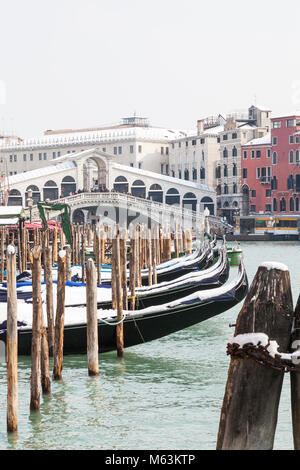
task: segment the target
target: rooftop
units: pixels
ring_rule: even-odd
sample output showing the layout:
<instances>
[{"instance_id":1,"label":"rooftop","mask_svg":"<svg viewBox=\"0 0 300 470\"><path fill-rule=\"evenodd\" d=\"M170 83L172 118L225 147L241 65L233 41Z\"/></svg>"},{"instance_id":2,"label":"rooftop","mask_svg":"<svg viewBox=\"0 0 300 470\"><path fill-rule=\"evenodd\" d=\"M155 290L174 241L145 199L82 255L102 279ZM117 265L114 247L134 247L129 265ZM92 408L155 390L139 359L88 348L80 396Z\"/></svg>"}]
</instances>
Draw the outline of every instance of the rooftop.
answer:
<instances>
[{"instance_id":1,"label":"rooftop","mask_svg":"<svg viewBox=\"0 0 300 470\"><path fill-rule=\"evenodd\" d=\"M266 135L260 138L253 139L243 145L245 146L249 146L266 145L271 145L271 133L267 133Z\"/></svg>"}]
</instances>

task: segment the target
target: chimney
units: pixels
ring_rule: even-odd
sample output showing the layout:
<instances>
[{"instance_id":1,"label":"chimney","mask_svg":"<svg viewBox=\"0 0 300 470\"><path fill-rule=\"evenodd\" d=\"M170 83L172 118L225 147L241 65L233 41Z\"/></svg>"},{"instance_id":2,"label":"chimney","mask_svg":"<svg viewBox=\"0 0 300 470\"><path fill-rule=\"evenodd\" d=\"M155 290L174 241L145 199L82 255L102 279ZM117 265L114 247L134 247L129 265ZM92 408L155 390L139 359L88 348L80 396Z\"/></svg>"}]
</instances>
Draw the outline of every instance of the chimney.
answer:
<instances>
[{"instance_id":1,"label":"chimney","mask_svg":"<svg viewBox=\"0 0 300 470\"><path fill-rule=\"evenodd\" d=\"M200 120L197 120L197 135L201 135L204 131L204 119Z\"/></svg>"}]
</instances>

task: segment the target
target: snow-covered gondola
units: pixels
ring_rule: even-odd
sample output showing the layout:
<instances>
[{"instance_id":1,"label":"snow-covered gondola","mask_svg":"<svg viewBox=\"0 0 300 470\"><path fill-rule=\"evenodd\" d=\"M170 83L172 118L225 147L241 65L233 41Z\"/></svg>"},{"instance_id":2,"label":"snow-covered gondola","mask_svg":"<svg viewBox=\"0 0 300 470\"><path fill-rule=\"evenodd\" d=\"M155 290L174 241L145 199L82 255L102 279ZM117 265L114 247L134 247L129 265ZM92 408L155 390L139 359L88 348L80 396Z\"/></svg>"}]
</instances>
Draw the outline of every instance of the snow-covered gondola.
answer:
<instances>
[{"instance_id":1,"label":"snow-covered gondola","mask_svg":"<svg viewBox=\"0 0 300 470\"><path fill-rule=\"evenodd\" d=\"M236 278L232 282L227 282L219 288L197 292L183 298L165 304L136 311L125 311L123 319L124 325L124 347L129 347L160 338L201 322L217 315L233 307L245 297L248 289L248 283L243 261L240 260L239 270ZM75 308L65 308L64 347L64 354L86 353L87 342L86 325L86 309L81 307ZM116 310L98 310L99 352L108 352L116 349ZM18 335L18 351L20 355L31 355L31 326L32 310L30 305L27 305L28 311L24 308L18 315L19 322ZM6 325L3 319L0 334L0 341L6 341Z\"/></svg>"}]
</instances>

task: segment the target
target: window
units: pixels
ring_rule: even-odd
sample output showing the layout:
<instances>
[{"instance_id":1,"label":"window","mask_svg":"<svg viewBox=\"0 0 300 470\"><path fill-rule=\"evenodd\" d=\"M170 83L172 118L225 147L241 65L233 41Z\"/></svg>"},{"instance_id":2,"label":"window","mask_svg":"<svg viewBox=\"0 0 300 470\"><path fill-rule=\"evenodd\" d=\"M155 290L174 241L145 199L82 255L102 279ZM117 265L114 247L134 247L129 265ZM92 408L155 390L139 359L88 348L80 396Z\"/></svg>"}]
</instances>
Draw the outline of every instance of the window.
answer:
<instances>
[{"instance_id":1,"label":"window","mask_svg":"<svg viewBox=\"0 0 300 470\"><path fill-rule=\"evenodd\" d=\"M280 128L281 126L281 121L273 121L273 129Z\"/></svg>"},{"instance_id":2,"label":"window","mask_svg":"<svg viewBox=\"0 0 300 470\"><path fill-rule=\"evenodd\" d=\"M267 157L270 158L271 156L271 149L268 149L267 152Z\"/></svg>"},{"instance_id":3,"label":"window","mask_svg":"<svg viewBox=\"0 0 300 470\"><path fill-rule=\"evenodd\" d=\"M262 151L258 150L256 152L256 158L259 158L257 159L261 158L261 152Z\"/></svg>"},{"instance_id":4,"label":"window","mask_svg":"<svg viewBox=\"0 0 300 470\"><path fill-rule=\"evenodd\" d=\"M273 211L276 212L277 212L277 201L274 197L273 202Z\"/></svg>"},{"instance_id":5,"label":"window","mask_svg":"<svg viewBox=\"0 0 300 470\"><path fill-rule=\"evenodd\" d=\"M257 177L259 180L261 173L261 169L259 168L257 168Z\"/></svg>"},{"instance_id":6,"label":"window","mask_svg":"<svg viewBox=\"0 0 300 470\"><path fill-rule=\"evenodd\" d=\"M42 153L39 153L39 160L42 160Z\"/></svg>"},{"instance_id":7,"label":"window","mask_svg":"<svg viewBox=\"0 0 300 470\"><path fill-rule=\"evenodd\" d=\"M134 152L134 146L132 145L130 145L130 153L133 154Z\"/></svg>"},{"instance_id":8,"label":"window","mask_svg":"<svg viewBox=\"0 0 300 470\"><path fill-rule=\"evenodd\" d=\"M295 127L295 123L296 124L294 119L288 119L286 122L286 127Z\"/></svg>"},{"instance_id":9,"label":"window","mask_svg":"<svg viewBox=\"0 0 300 470\"><path fill-rule=\"evenodd\" d=\"M246 159L247 159L247 151L243 151L243 158Z\"/></svg>"},{"instance_id":10,"label":"window","mask_svg":"<svg viewBox=\"0 0 300 470\"><path fill-rule=\"evenodd\" d=\"M271 212L271 204L266 204L265 207L265 211L267 212Z\"/></svg>"},{"instance_id":11,"label":"window","mask_svg":"<svg viewBox=\"0 0 300 470\"><path fill-rule=\"evenodd\" d=\"M187 140L186 143L186 147L188 147L189 142Z\"/></svg>"},{"instance_id":12,"label":"window","mask_svg":"<svg viewBox=\"0 0 300 470\"><path fill-rule=\"evenodd\" d=\"M295 138L295 143L299 143L299 138L297 135Z\"/></svg>"},{"instance_id":13,"label":"window","mask_svg":"<svg viewBox=\"0 0 300 470\"><path fill-rule=\"evenodd\" d=\"M227 177L228 175L228 170L227 165L224 165L224 177Z\"/></svg>"},{"instance_id":14,"label":"window","mask_svg":"<svg viewBox=\"0 0 300 470\"><path fill-rule=\"evenodd\" d=\"M226 183L224 186L224 194L228 194L228 186Z\"/></svg>"},{"instance_id":15,"label":"window","mask_svg":"<svg viewBox=\"0 0 300 470\"><path fill-rule=\"evenodd\" d=\"M192 140L192 144L193 146L196 145L196 140Z\"/></svg>"},{"instance_id":16,"label":"window","mask_svg":"<svg viewBox=\"0 0 300 470\"><path fill-rule=\"evenodd\" d=\"M14 155L14 161L17 162L17 155Z\"/></svg>"},{"instance_id":17,"label":"window","mask_svg":"<svg viewBox=\"0 0 300 470\"><path fill-rule=\"evenodd\" d=\"M178 145L179 148L181 148L181 142L179 142Z\"/></svg>"},{"instance_id":18,"label":"window","mask_svg":"<svg viewBox=\"0 0 300 470\"><path fill-rule=\"evenodd\" d=\"M237 150L235 146L232 150L232 156L236 157L237 155Z\"/></svg>"},{"instance_id":19,"label":"window","mask_svg":"<svg viewBox=\"0 0 300 470\"><path fill-rule=\"evenodd\" d=\"M223 141L228 140L228 136L229 135L225 134L223 136Z\"/></svg>"},{"instance_id":20,"label":"window","mask_svg":"<svg viewBox=\"0 0 300 470\"><path fill-rule=\"evenodd\" d=\"M165 154L164 153L164 149L165 148L161 147L161 155Z\"/></svg>"},{"instance_id":21,"label":"window","mask_svg":"<svg viewBox=\"0 0 300 470\"><path fill-rule=\"evenodd\" d=\"M142 147L140 144L138 147L138 152L141 153L142 153Z\"/></svg>"},{"instance_id":22,"label":"window","mask_svg":"<svg viewBox=\"0 0 300 470\"><path fill-rule=\"evenodd\" d=\"M277 153L275 152L273 152L272 164L274 165L277 164Z\"/></svg>"},{"instance_id":23,"label":"window","mask_svg":"<svg viewBox=\"0 0 300 470\"><path fill-rule=\"evenodd\" d=\"M295 153L296 159L296 163L299 163L299 150L296 150L296 155Z\"/></svg>"},{"instance_id":24,"label":"window","mask_svg":"<svg viewBox=\"0 0 300 470\"><path fill-rule=\"evenodd\" d=\"M237 133L232 133L232 139L236 139L237 137Z\"/></svg>"},{"instance_id":25,"label":"window","mask_svg":"<svg viewBox=\"0 0 300 470\"><path fill-rule=\"evenodd\" d=\"M47 158L47 153L44 153L43 156L44 160L48 159Z\"/></svg>"},{"instance_id":26,"label":"window","mask_svg":"<svg viewBox=\"0 0 300 470\"><path fill-rule=\"evenodd\" d=\"M33 154L31 152L30 157L30 161L33 161Z\"/></svg>"},{"instance_id":27,"label":"window","mask_svg":"<svg viewBox=\"0 0 300 470\"><path fill-rule=\"evenodd\" d=\"M271 197L271 190L270 189L266 189L266 197Z\"/></svg>"},{"instance_id":28,"label":"window","mask_svg":"<svg viewBox=\"0 0 300 470\"><path fill-rule=\"evenodd\" d=\"M106 147L102 148L102 151L105 152L106 152Z\"/></svg>"},{"instance_id":29,"label":"window","mask_svg":"<svg viewBox=\"0 0 300 470\"><path fill-rule=\"evenodd\" d=\"M290 212L293 212L294 210L294 199L292 198L290 198L289 203L289 208Z\"/></svg>"},{"instance_id":30,"label":"window","mask_svg":"<svg viewBox=\"0 0 300 470\"><path fill-rule=\"evenodd\" d=\"M223 153L223 158L227 158L228 156L228 152L226 148L224 148Z\"/></svg>"},{"instance_id":31,"label":"window","mask_svg":"<svg viewBox=\"0 0 300 470\"><path fill-rule=\"evenodd\" d=\"M193 168L195 169L192 170L193 180L197 180L197 169Z\"/></svg>"},{"instance_id":32,"label":"window","mask_svg":"<svg viewBox=\"0 0 300 470\"><path fill-rule=\"evenodd\" d=\"M200 179L203 179L201 180L205 179L205 168L202 167L200 170Z\"/></svg>"},{"instance_id":33,"label":"window","mask_svg":"<svg viewBox=\"0 0 300 470\"><path fill-rule=\"evenodd\" d=\"M140 161L138 164L138 168L141 169L142 167L142 163Z\"/></svg>"},{"instance_id":34,"label":"window","mask_svg":"<svg viewBox=\"0 0 300 470\"><path fill-rule=\"evenodd\" d=\"M53 152L52 155L53 159L57 158L56 157L56 152Z\"/></svg>"},{"instance_id":35,"label":"window","mask_svg":"<svg viewBox=\"0 0 300 470\"><path fill-rule=\"evenodd\" d=\"M130 167L133 167L135 165L132 163L130 163Z\"/></svg>"},{"instance_id":36,"label":"window","mask_svg":"<svg viewBox=\"0 0 300 470\"><path fill-rule=\"evenodd\" d=\"M255 152L253 149L251 152L251 158L254 159L255 157Z\"/></svg>"},{"instance_id":37,"label":"window","mask_svg":"<svg viewBox=\"0 0 300 470\"><path fill-rule=\"evenodd\" d=\"M254 205L250 205L250 212L256 212L256 206Z\"/></svg>"},{"instance_id":38,"label":"window","mask_svg":"<svg viewBox=\"0 0 300 470\"><path fill-rule=\"evenodd\" d=\"M122 148L120 145L118 148L118 153L121 154L122 154Z\"/></svg>"},{"instance_id":39,"label":"window","mask_svg":"<svg viewBox=\"0 0 300 470\"><path fill-rule=\"evenodd\" d=\"M233 176L237 176L237 165L235 164L233 164Z\"/></svg>"},{"instance_id":40,"label":"window","mask_svg":"<svg viewBox=\"0 0 300 470\"><path fill-rule=\"evenodd\" d=\"M295 136L291 135L289 137L289 143L292 144L294 143L294 137Z\"/></svg>"},{"instance_id":41,"label":"window","mask_svg":"<svg viewBox=\"0 0 300 470\"><path fill-rule=\"evenodd\" d=\"M57 153L58 158L59 157L61 156L61 152L59 150Z\"/></svg>"},{"instance_id":42,"label":"window","mask_svg":"<svg viewBox=\"0 0 300 470\"><path fill-rule=\"evenodd\" d=\"M273 145L277 145L278 140L277 137L273 137Z\"/></svg>"},{"instance_id":43,"label":"window","mask_svg":"<svg viewBox=\"0 0 300 470\"><path fill-rule=\"evenodd\" d=\"M243 178L245 178L246 180L247 176L247 169L245 168L244 167L242 172Z\"/></svg>"},{"instance_id":44,"label":"window","mask_svg":"<svg viewBox=\"0 0 300 470\"><path fill-rule=\"evenodd\" d=\"M164 164L161 164L161 174L165 173L164 172Z\"/></svg>"},{"instance_id":45,"label":"window","mask_svg":"<svg viewBox=\"0 0 300 470\"><path fill-rule=\"evenodd\" d=\"M25 154L23 154L23 161L26 161L27 159L27 155Z\"/></svg>"},{"instance_id":46,"label":"window","mask_svg":"<svg viewBox=\"0 0 300 470\"><path fill-rule=\"evenodd\" d=\"M10 155L9 157L9 161L12 162L13 160L13 155Z\"/></svg>"},{"instance_id":47,"label":"window","mask_svg":"<svg viewBox=\"0 0 300 470\"><path fill-rule=\"evenodd\" d=\"M256 196L256 190L251 190L251 197L255 198Z\"/></svg>"},{"instance_id":48,"label":"window","mask_svg":"<svg viewBox=\"0 0 300 470\"><path fill-rule=\"evenodd\" d=\"M166 150L166 155L169 155L169 148L167 146L165 150Z\"/></svg>"},{"instance_id":49,"label":"window","mask_svg":"<svg viewBox=\"0 0 300 470\"><path fill-rule=\"evenodd\" d=\"M182 178L182 174L181 170L178 170L178 178L181 179Z\"/></svg>"},{"instance_id":50,"label":"window","mask_svg":"<svg viewBox=\"0 0 300 470\"><path fill-rule=\"evenodd\" d=\"M205 142L205 138L201 138L200 141L201 144L204 144ZM219 139L218 143L220 141Z\"/></svg>"},{"instance_id":51,"label":"window","mask_svg":"<svg viewBox=\"0 0 300 470\"><path fill-rule=\"evenodd\" d=\"M289 163L293 163L294 159L294 154L292 150L289 152Z\"/></svg>"},{"instance_id":52,"label":"window","mask_svg":"<svg viewBox=\"0 0 300 470\"><path fill-rule=\"evenodd\" d=\"M293 175L289 175L288 179L287 180L287 189L290 190L288 189L293 189L294 184Z\"/></svg>"},{"instance_id":53,"label":"window","mask_svg":"<svg viewBox=\"0 0 300 470\"><path fill-rule=\"evenodd\" d=\"M237 192L237 186L234 182L233 187L233 194L236 194Z\"/></svg>"}]
</instances>

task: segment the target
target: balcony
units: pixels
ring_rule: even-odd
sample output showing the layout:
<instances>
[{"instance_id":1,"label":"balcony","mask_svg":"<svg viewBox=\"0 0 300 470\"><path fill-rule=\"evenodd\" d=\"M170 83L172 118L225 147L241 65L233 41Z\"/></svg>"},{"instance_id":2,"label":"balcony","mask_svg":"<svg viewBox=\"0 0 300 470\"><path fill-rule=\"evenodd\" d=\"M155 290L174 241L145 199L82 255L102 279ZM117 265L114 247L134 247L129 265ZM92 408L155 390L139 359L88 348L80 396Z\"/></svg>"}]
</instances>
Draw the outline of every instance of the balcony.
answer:
<instances>
[{"instance_id":1,"label":"balcony","mask_svg":"<svg viewBox=\"0 0 300 470\"><path fill-rule=\"evenodd\" d=\"M269 184L271 183L271 176L263 176L260 178L260 182L262 183Z\"/></svg>"}]
</instances>

